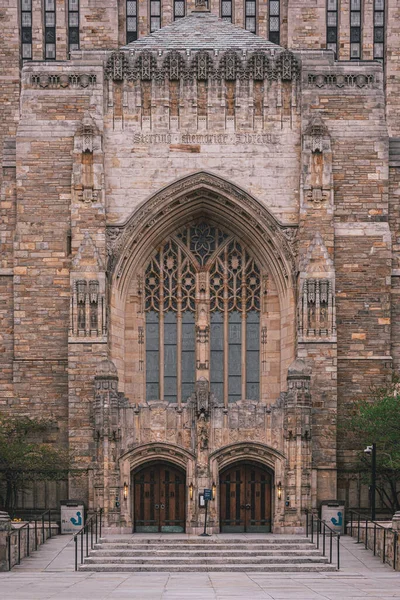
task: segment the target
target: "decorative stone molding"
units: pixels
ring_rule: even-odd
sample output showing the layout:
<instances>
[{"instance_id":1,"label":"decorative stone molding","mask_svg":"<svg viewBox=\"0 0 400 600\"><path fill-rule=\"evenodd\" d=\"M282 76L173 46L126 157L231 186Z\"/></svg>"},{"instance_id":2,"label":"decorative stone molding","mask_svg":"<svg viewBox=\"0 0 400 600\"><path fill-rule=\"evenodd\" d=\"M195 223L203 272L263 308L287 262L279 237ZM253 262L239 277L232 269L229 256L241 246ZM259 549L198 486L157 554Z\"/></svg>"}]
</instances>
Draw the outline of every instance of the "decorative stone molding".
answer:
<instances>
[{"instance_id":1,"label":"decorative stone molding","mask_svg":"<svg viewBox=\"0 0 400 600\"><path fill-rule=\"evenodd\" d=\"M244 58L234 50L228 50L219 57L206 50L200 50L189 60L185 53L174 50L161 57L155 52L145 50L134 54L122 51L114 52L108 58L105 68L105 77L109 80L116 81L155 80L159 81L184 79L201 81L211 79L230 81L252 79L260 81L269 80L296 81L300 75L300 61L291 51L285 50L278 52L274 58L270 52L257 51Z\"/></svg>"},{"instance_id":2,"label":"decorative stone molding","mask_svg":"<svg viewBox=\"0 0 400 600\"><path fill-rule=\"evenodd\" d=\"M259 442L244 441L230 444L211 453L209 459L210 463L216 461L219 471L233 463L243 460L256 460L275 470L277 462L285 461L286 457L278 450L267 445Z\"/></svg>"},{"instance_id":3,"label":"decorative stone molding","mask_svg":"<svg viewBox=\"0 0 400 600\"><path fill-rule=\"evenodd\" d=\"M318 231L300 263L298 326L299 337L300 341L312 340L316 338L329 338L334 339L336 335L335 285L335 276L333 263L321 236Z\"/></svg>"},{"instance_id":4,"label":"decorative stone molding","mask_svg":"<svg viewBox=\"0 0 400 600\"><path fill-rule=\"evenodd\" d=\"M124 225L118 227L114 225L107 229L108 270L121 278L127 266L130 262L133 251L140 246L142 239L148 235L150 230L154 231L159 224L165 226L166 220L172 217L175 211L181 212L183 204L198 206L199 202L212 205L218 204L239 222L243 219L251 225L269 257L271 266L283 287L287 287L288 283L296 277L295 257L292 250L294 235L289 234L292 239L290 244L284 232L288 229L281 225L268 210L249 194L235 185L215 175L205 172L201 172L186 177L166 187L139 207Z\"/></svg>"},{"instance_id":5,"label":"decorative stone molding","mask_svg":"<svg viewBox=\"0 0 400 600\"><path fill-rule=\"evenodd\" d=\"M155 442L137 446L132 448L131 448L120 457L120 461L128 461L131 470L137 468L143 464L153 460L166 460L177 465L186 470L190 462L195 461L196 455L192 452L181 447L163 442Z\"/></svg>"},{"instance_id":6,"label":"decorative stone molding","mask_svg":"<svg viewBox=\"0 0 400 600\"><path fill-rule=\"evenodd\" d=\"M100 202L104 202L104 178L102 144L102 137L93 119L88 112L84 117L75 134L74 139L73 168L71 181L73 201L89 204Z\"/></svg>"},{"instance_id":7,"label":"decorative stone molding","mask_svg":"<svg viewBox=\"0 0 400 600\"><path fill-rule=\"evenodd\" d=\"M303 207L308 205L314 208L319 209L325 206L333 207L332 153L331 148L331 139L327 128L320 115L317 114L312 116L304 132L303 137L302 160L303 166L301 178L302 180L302 203Z\"/></svg>"},{"instance_id":8,"label":"decorative stone molding","mask_svg":"<svg viewBox=\"0 0 400 600\"><path fill-rule=\"evenodd\" d=\"M96 83L96 74L84 73L68 74L66 73L56 74L47 73L35 73L31 75L31 86L38 88L62 89L71 88L84 88L93 87Z\"/></svg>"},{"instance_id":9,"label":"decorative stone molding","mask_svg":"<svg viewBox=\"0 0 400 600\"><path fill-rule=\"evenodd\" d=\"M72 260L71 281L70 326L69 337L86 338L92 339L105 336L107 332L107 312L105 290L105 283L104 266L98 251L89 233L85 232L84 238L76 255Z\"/></svg>"},{"instance_id":10,"label":"decorative stone molding","mask_svg":"<svg viewBox=\"0 0 400 600\"><path fill-rule=\"evenodd\" d=\"M362 88L368 86L370 86L375 83L375 77L371 74L366 75L362 74L355 74L333 73L330 72L326 74L320 73L319 74L309 73L307 77L308 85L319 88L328 87L335 87L339 88L348 87L355 87Z\"/></svg>"}]
</instances>

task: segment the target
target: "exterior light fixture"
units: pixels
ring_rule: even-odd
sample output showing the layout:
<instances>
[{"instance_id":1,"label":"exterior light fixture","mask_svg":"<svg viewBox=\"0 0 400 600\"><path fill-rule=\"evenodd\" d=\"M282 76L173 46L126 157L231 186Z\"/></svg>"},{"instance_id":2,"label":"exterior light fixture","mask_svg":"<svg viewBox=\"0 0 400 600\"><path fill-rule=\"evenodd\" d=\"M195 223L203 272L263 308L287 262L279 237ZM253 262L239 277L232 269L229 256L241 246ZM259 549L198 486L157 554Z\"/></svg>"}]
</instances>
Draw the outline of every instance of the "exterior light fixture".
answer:
<instances>
[{"instance_id":1,"label":"exterior light fixture","mask_svg":"<svg viewBox=\"0 0 400 600\"><path fill-rule=\"evenodd\" d=\"M282 496L282 485L280 480L279 483L277 485L277 495L279 500L281 500Z\"/></svg>"},{"instance_id":2,"label":"exterior light fixture","mask_svg":"<svg viewBox=\"0 0 400 600\"><path fill-rule=\"evenodd\" d=\"M216 494L216 486L215 482L213 482L212 487L212 499L215 500Z\"/></svg>"},{"instance_id":3,"label":"exterior light fixture","mask_svg":"<svg viewBox=\"0 0 400 600\"><path fill-rule=\"evenodd\" d=\"M123 497L125 501L127 500L128 496L128 485L125 481L124 483L123 490Z\"/></svg>"},{"instance_id":4,"label":"exterior light fixture","mask_svg":"<svg viewBox=\"0 0 400 600\"><path fill-rule=\"evenodd\" d=\"M189 496L190 500L193 500L193 492L194 488L193 483L190 483L189 488Z\"/></svg>"}]
</instances>

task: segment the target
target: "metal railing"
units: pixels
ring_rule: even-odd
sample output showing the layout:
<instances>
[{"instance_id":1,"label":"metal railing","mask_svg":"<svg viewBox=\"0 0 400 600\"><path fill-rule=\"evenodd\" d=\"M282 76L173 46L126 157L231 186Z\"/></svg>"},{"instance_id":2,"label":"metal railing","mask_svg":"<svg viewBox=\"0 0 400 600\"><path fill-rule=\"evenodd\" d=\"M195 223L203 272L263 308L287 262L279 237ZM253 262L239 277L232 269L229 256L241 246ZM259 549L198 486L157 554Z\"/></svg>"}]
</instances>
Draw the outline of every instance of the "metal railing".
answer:
<instances>
[{"instance_id":1,"label":"metal railing","mask_svg":"<svg viewBox=\"0 0 400 600\"><path fill-rule=\"evenodd\" d=\"M37 550L38 546L38 538L40 534L42 539L42 544L44 544L46 540L52 538L51 509L48 509L42 513L39 517L34 520L29 521L20 527L14 528L8 533L7 538L8 566L8 570L11 570L16 564L19 565L21 561L22 537L22 533L26 533L26 538L25 542L26 546L26 556L30 556L31 550ZM13 564L12 557L12 539L14 535L17 539L17 560ZM34 547L31 549L30 538L30 532L33 528L35 532L34 537ZM48 535L46 539L46 528L48 528Z\"/></svg>"},{"instance_id":2,"label":"metal railing","mask_svg":"<svg viewBox=\"0 0 400 600\"><path fill-rule=\"evenodd\" d=\"M322 543L322 553L325 558L327 549L326 546L328 537L329 549L329 564L333 563L334 550L333 545L334 538L336 541L336 558L337 570L340 570L340 533L330 527L325 521L321 519L311 511L306 510L306 536L311 538L311 542L316 544L317 549L321 549L320 547ZM317 542L313 542L315 538Z\"/></svg>"},{"instance_id":3,"label":"metal railing","mask_svg":"<svg viewBox=\"0 0 400 600\"><path fill-rule=\"evenodd\" d=\"M379 555L379 550L377 547L377 530L383 530L382 537L382 544L381 553L382 563L386 563L388 558L386 547L389 536L393 536L393 569L396 570L396 566L398 554L398 532L390 528L386 527L362 514L356 511L350 510L350 522L348 525L351 537L353 537L353 531L357 530L357 543L364 543L366 549L369 549L373 551L374 556ZM370 532L369 534L370 525L373 531L372 536L373 534L372 548L369 547L370 537ZM364 540L361 540L363 530L365 529Z\"/></svg>"},{"instance_id":4,"label":"metal railing","mask_svg":"<svg viewBox=\"0 0 400 600\"><path fill-rule=\"evenodd\" d=\"M89 557L89 548L92 549L95 542L97 544L99 538L101 538L102 526L102 515L103 509L100 508L97 512L91 515L87 520L84 526L74 535L75 557L75 571L78 571L78 555L80 555L80 564L83 564L84 560L84 556ZM80 553L78 547L79 543L80 538ZM86 551L84 549L86 539Z\"/></svg>"}]
</instances>

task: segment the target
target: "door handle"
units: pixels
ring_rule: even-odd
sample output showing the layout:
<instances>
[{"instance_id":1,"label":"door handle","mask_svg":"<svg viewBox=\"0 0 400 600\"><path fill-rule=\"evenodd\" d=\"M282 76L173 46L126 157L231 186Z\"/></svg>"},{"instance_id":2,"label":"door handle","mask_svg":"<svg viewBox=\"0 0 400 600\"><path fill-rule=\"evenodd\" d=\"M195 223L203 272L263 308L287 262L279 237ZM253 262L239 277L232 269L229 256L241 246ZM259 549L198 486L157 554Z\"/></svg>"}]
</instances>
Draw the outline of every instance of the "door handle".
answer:
<instances>
[{"instance_id":1,"label":"door handle","mask_svg":"<svg viewBox=\"0 0 400 600\"><path fill-rule=\"evenodd\" d=\"M251 505L250 504L246 504L246 508L247 510L251 509Z\"/></svg>"},{"instance_id":2,"label":"door handle","mask_svg":"<svg viewBox=\"0 0 400 600\"><path fill-rule=\"evenodd\" d=\"M161 509L164 509L165 507L164 503L163 505L162 503L160 506Z\"/></svg>"},{"instance_id":3,"label":"door handle","mask_svg":"<svg viewBox=\"0 0 400 600\"><path fill-rule=\"evenodd\" d=\"M155 509L159 509L160 508L158 504L156 504L155 507Z\"/></svg>"}]
</instances>

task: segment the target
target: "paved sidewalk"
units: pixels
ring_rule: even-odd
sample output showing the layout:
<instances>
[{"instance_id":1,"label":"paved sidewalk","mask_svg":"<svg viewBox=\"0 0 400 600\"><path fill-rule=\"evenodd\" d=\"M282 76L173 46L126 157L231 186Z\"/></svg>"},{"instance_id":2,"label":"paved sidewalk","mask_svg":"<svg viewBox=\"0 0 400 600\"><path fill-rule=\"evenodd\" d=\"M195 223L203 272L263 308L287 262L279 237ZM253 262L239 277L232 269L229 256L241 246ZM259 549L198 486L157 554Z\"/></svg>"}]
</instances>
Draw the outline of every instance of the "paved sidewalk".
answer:
<instances>
[{"instance_id":1,"label":"paved sidewalk","mask_svg":"<svg viewBox=\"0 0 400 600\"><path fill-rule=\"evenodd\" d=\"M349 537L342 537L341 571L329 573L186 573L74 573L74 544L68 536L59 536L48 542L9 573L0 573L0 600L128 600L267 600L349 600L353 599L378 600L400 599L400 573L384 565L368 551Z\"/></svg>"}]
</instances>

